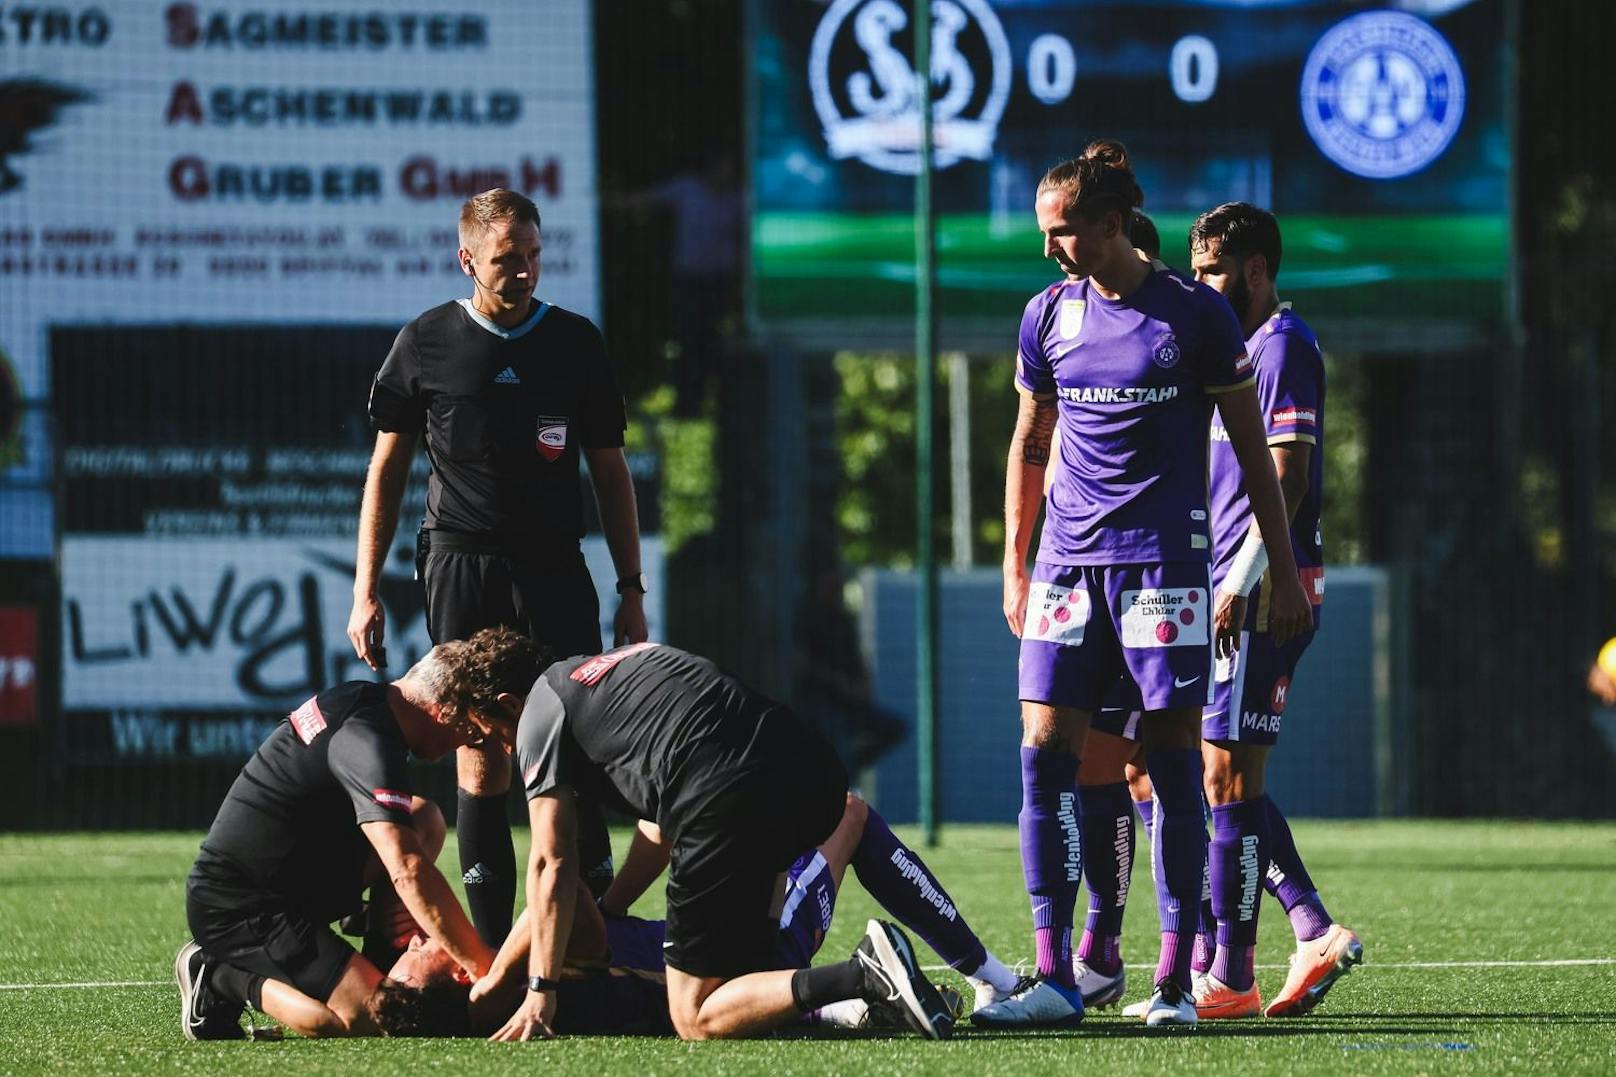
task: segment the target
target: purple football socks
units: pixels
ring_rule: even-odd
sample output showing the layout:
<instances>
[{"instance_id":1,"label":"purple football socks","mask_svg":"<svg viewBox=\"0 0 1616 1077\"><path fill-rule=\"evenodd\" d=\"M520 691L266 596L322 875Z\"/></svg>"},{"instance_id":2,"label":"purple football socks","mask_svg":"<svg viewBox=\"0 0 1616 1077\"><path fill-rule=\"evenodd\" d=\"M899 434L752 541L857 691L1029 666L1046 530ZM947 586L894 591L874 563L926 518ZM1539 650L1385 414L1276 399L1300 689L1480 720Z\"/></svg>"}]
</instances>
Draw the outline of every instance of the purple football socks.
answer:
<instances>
[{"instance_id":1,"label":"purple football socks","mask_svg":"<svg viewBox=\"0 0 1616 1077\"><path fill-rule=\"evenodd\" d=\"M1202 806L1202 758L1198 749L1164 748L1148 752L1147 759L1157 802L1156 837L1153 850L1162 938L1162 947L1154 983L1170 979L1187 994L1192 991L1190 958L1198 925L1202 878L1206 863L1206 834Z\"/></svg>"},{"instance_id":2,"label":"purple football socks","mask_svg":"<svg viewBox=\"0 0 1616 1077\"><path fill-rule=\"evenodd\" d=\"M920 857L899 840L882 817L871 808L851 865L862 886L888 913L928 944L952 968L964 974L974 973L986 959L986 950L950 897Z\"/></svg>"},{"instance_id":3,"label":"purple football socks","mask_svg":"<svg viewBox=\"0 0 1616 1077\"><path fill-rule=\"evenodd\" d=\"M1081 835L1075 779L1079 760L1065 749L1042 749L1023 746L1020 751L1023 795L1022 808L1018 818L1025 883L1031 899L1038 975L1069 987L1075 985L1070 954L1073 914L1081 873Z\"/></svg>"},{"instance_id":4,"label":"purple football socks","mask_svg":"<svg viewBox=\"0 0 1616 1077\"><path fill-rule=\"evenodd\" d=\"M1131 801L1125 781L1112 784L1078 787L1083 837L1083 871L1089 894L1089 907L1084 930L1076 955L1094 971L1114 976L1121 968L1120 939L1135 849Z\"/></svg>"},{"instance_id":5,"label":"purple football socks","mask_svg":"<svg viewBox=\"0 0 1616 1077\"><path fill-rule=\"evenodd\" d=\"M1258 800L1266 806L1267 842L1271 860L1264 886L1280 903L1290 921L1297 940L1302 943L1321 937L1334 922L1325 908L1299 855L1289 826L1280 810L1271 798L1266 794Z\"/></svg>"},{"instance_id":6,"label":"purple football socks","mask_svg":"<svg viewBox=\"0 0 1616 1077\"><path fill-rule=\"evenodd\" d=\"M1209 855L1213 910L1217 924L1216 954L1210 970L1213 976L1234 989L1243 991L1251 988L1260 899L1267 868L1267 809L1261 800L1249 800L1212 807L1213 833Z\"/></svg>"}]
</instances>

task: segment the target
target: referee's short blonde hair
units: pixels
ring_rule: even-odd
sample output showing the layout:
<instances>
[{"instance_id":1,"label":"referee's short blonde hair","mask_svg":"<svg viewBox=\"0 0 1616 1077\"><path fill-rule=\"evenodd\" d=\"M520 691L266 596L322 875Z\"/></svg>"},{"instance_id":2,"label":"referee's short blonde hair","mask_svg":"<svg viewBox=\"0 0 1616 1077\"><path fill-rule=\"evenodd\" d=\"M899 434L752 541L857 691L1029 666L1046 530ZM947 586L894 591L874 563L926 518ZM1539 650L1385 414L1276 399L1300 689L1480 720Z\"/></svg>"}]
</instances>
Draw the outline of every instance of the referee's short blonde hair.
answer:
<instances>
[{"instance_id":1,"label":"referee's short blonde hair","mask_svg":"<svg viewBox=\"0 0 1616 1077\"><path fill-rule=\"evenodd\" d=\"M480 193L467 200L461 207L458 225L459 244L468 251L496 221L510 219L540 227L541 222L539 210L532 201L520 193L503 188L495 188Z\"/></svg>"}]
</instances>

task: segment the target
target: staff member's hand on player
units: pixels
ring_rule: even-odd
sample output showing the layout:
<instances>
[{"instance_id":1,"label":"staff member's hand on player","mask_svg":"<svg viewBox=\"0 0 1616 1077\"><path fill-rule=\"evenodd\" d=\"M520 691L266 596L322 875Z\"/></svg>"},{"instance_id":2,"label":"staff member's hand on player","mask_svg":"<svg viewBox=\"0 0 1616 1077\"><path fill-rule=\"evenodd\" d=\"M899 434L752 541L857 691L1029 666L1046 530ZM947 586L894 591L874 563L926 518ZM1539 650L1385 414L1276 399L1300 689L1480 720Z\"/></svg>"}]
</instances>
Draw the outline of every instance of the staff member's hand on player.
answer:
<instances>
[{"instance_id":1,"label":"staff member's hand on player","mask_svg":"<svg viewBox=\"0 0 1616 1077\"><path fill-rule=\"evenodd\" d=\"M557 1003L555 990L535 992L530 990L521 1005L504 1026L490 1037L491 1041L510 1042L526 1041L535 1038L554 1038L553 1024Z\"/></svg>"}]
</instances>

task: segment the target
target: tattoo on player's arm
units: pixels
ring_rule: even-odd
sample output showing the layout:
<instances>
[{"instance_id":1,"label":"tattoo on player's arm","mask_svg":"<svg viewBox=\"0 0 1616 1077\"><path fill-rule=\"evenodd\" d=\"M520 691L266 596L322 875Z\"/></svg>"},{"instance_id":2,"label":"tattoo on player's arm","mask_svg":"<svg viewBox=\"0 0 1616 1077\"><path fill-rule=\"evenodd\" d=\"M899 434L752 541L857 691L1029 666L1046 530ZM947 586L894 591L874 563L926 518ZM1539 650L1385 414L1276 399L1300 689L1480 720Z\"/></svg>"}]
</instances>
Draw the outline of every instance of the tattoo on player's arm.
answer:
<instances>
[{"instance_id":1,"label":"tattoo on player's arm","mask_svg":"<svg viewBox=\"0 0 1616 1077\"><path fill-rule=\"evenodd\" d=\"M1038 400L1031 397L1023 397L1018 425L1022 431L1022 459L1028 466L1047 467L1058 410L1055 400Z\"/></svg>"}]
</instances>

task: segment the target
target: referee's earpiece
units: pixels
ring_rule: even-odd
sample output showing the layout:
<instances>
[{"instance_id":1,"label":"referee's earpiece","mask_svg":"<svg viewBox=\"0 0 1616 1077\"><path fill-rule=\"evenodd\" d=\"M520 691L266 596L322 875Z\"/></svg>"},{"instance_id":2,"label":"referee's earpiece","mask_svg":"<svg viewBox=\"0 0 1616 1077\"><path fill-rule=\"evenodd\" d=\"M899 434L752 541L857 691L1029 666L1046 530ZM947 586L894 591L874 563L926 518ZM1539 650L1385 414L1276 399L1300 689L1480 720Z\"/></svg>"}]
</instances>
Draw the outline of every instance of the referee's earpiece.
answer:
<instances>
[{"instance_id":1,"label":"referee's earpiece","mask_svg":"<svg viewBox=\"0 0 1616 1077\"><path fill-rule=\"evenodd\" d=\"M464 273L472 279L476 283L478 287L485 291L493 291L488 286L484 284L475 272L474 265L471 259L467 258L462 261L462 268Z\"/></svg>"}]
</instances>

